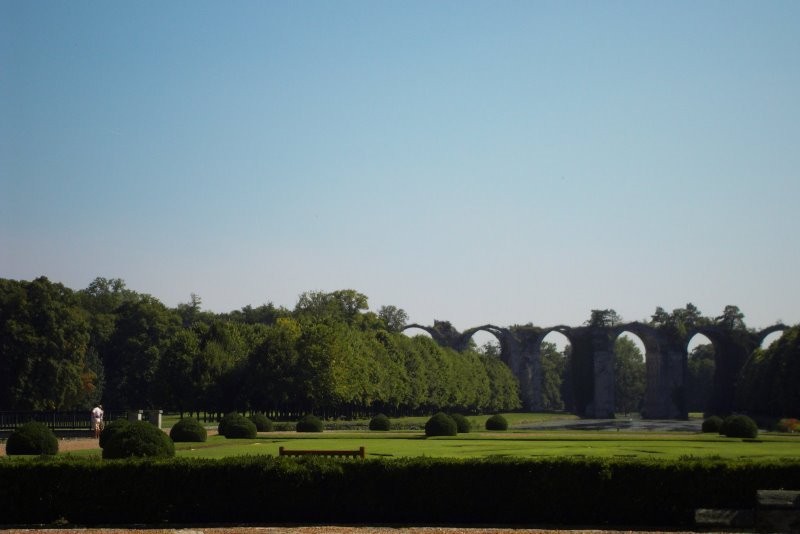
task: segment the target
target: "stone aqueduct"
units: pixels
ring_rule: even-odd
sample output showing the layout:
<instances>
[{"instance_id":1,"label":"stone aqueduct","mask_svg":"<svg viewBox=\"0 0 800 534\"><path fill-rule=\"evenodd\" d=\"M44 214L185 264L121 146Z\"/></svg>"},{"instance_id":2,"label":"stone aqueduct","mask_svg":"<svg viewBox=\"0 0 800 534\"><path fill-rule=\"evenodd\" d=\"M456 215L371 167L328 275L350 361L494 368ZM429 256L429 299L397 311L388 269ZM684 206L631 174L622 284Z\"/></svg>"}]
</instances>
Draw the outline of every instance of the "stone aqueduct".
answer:
<instances>
[{"instance_id":1,"label":"stone aqueduct","mask_svg":"<svg viewBox=\"0 0 800 534\"><path fill-rule=\"evenodd\" d=\"M637 335L645 345L646 377L647 383L643 411L645 417L655 419L687 418L688 414L684 401L689 343L696 334L702 334L712 342L715 352L715 366L714 387L708 410L716 414L727 414L735 410L735 388L736 378L749 357L770 333L786 330L787 326L778 324L757 332L734 331L716 326L700 326L682 333L665 331L647 324L635 322L613 326L589 326L571 327L562 325L545 328L530 326L500 327L488 324L458 332L448 321L435 321L433 327L410 323L403 330L417 328L428 332L437 344L460 351L466 350L473 335L480 330L495 336L499 342L502 358L519 380L523 405L527 410L537 411L542 409L543 372L540 345L550 332L559 332L568 339L572 347L572 371L576 385L573 389L572 404L577 415L596 418L614 418L614 343L620 334L627 332Z\"/></svg>"}]
</instances>

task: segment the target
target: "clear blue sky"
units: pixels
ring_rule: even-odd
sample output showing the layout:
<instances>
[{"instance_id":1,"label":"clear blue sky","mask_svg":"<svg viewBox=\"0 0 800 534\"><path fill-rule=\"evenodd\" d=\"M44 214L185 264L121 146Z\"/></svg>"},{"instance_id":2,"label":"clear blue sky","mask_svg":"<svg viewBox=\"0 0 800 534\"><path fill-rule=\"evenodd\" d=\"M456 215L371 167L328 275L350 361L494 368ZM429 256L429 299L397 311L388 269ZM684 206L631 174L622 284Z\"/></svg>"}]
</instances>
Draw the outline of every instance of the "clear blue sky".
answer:
<instances>
[{"instance_id":1,"label":"clear blue sky","mask_svg":"<svg viewBox=\"0 0 800 534\"><path fill-rule=\"evenodd\" d=\"M208 310L227 311L270 301L291 308L302 291L354 288L368 295L373 310L387 303L404 308L415 323L449 320L460 329L485 323L581 324L593 308L614 308L627 320L646 319L659 304L669 310L693 301L705 314L718 315L726 304L739 305L751 326L800 322L800 2L676 1L539 1L65 2L0 0L0 277L29 280L43 274L78 290L98 276L123 278L131 289L152 294L172 307L197 292Z\"/></svg>"}]
</instances>

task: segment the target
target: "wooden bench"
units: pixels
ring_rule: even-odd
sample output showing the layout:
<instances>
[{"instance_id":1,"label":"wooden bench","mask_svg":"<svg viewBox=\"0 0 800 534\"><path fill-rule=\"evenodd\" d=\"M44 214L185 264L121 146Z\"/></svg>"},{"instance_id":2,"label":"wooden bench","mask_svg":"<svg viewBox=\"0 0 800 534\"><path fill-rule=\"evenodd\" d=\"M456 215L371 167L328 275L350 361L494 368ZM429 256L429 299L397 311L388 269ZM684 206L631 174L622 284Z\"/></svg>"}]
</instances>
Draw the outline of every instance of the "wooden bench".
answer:
<instances>
[{"instance_id":1,"label":"wooden bench","mask_svg":"<svg viewBox=\"0 0 800 534\"><path fill-rule=\"evenodd\" d=\"M358 457L364 460L365 456L365 447L361 447L357 450L286 450L283 446L279 446L279 456L304 456L308 455L331 456L343 456Z\"/></svg>"}]
</instances>

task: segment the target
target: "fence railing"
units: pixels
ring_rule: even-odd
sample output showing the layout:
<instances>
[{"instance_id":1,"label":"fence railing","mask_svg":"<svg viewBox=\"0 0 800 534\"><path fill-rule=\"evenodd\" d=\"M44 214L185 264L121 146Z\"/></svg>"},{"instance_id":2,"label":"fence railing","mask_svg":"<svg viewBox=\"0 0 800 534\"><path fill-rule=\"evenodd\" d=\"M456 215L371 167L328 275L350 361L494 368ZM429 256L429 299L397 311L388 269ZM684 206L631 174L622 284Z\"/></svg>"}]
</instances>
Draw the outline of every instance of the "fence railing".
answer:
<instances>
[{"instance_id":1,"label":"fence railing","mask_svg":"<svg viewBox=\"0 0 800 534\"><path fill-rule=\"evenodd\" d=\"M32 421L39 421L54 430L93 430L90 411L81 411L0 411L0 430L13 430L25 423ZM108 422L127 418L127 411L105 411L103 421Z\"/></svg>"}]
</instances>

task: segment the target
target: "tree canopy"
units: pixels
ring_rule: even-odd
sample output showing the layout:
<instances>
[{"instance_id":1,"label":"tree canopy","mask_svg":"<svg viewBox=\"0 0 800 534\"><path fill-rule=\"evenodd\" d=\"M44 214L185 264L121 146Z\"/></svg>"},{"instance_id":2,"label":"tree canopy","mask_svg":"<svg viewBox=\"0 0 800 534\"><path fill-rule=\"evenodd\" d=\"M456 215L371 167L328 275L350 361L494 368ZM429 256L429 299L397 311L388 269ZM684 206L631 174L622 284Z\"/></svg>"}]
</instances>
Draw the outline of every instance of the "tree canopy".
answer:
<instances>
[{"instance_id":1,"label":"tree canopy","mask_svg":"<svg viewBox=\"0 0 800 534\"><path fill-rule=\"evenodd\" d=\"M474 351L460 352L441 347L425 336L412 338L400 333L408 318L404 310L384 305L377 314L368 311L368 297L354 290L302 293L293 312L268 304L223 314L202 311L202 297L193 293L188 301L170 309L153 297L130 290L121 279L96 278L87 288L76 292L42 278L29 282L0 279L0 409L84 409L101 398L107 407L122 409L158 407L169 410L223 412L234 410L253 410L288 413L311 412L335 414L375 411L398 414L444 410L469 412L510 410L520 406L518 381L501 360Z\"/></svg>"}]
</instances>

